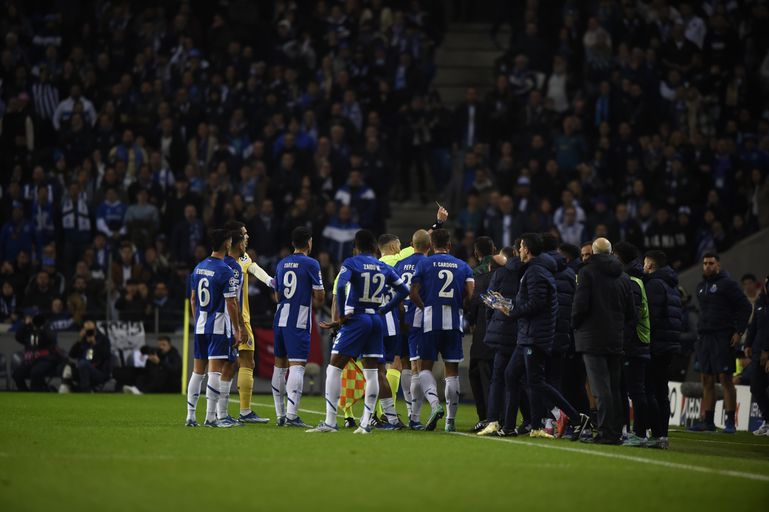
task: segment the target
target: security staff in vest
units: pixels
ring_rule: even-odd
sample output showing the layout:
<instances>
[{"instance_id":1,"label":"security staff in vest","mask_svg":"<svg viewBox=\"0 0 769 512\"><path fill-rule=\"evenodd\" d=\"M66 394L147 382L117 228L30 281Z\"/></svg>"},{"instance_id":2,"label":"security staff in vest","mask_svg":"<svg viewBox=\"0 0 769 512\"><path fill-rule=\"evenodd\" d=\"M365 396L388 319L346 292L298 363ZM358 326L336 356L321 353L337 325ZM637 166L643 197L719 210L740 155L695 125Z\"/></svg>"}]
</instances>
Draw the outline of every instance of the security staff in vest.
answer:
<instances>
[{"instance_id":1,"label":"security staff in vest","mask_svg":"<svg viewBox=\"0 0 769 512\"><path fill-rule=\"evenodd\" d=\"M736 347L745 331L752 312L751 305L738 283L722 270L719 255L707 252L703 257L703 280L697 285L697 294L700 310L698 329L698 340L695 347L703 386L702 408L704 412L704 419L688 429L697 432L716 431L714 420L715 400L715 381L716 375L724 390L724 409L726 416L724 433L735 433L736 392L732 379L736 364Z\"/></svg>"},{"instance_id":2,"label":"security staff in vest","mask_svg":"<svg viewBox=\"0 0 769 512\"><path fill-rule=\"evenodd\" d=\"M649 313L651 332L651 360L647 372L647 398L650 414L650 424L653 438L649 440L648 446L666 449L668 445L668 428L670 416L670 410L668 380L670 366L673 356L680 352L680 337L682 326L683 307L678 289L678 278L676 272L668 265L665 253L657 249L646 253L644 259L644 267L646 291L649 305Z\"/></svg>"},{"instance_id":3,"label":"security staff in vest","mask_svg":"<svg viewBox=\"0 0 769 512\"><path fill-rule=\"evenodd\" d=\"M624 353L622 377L623 392L622 396L625 413L625 423L628 427L628 437L622 444L630 446L646 446L646 431L649 426L649 415L647 401L646 373L650 358L650 327L647 295L643 281L643 264L638 258L638 249L628 242L620 242L614 245L613 252L623 265L623 270L630 278L634 302L638 320L625 326L623 349ZM632 433L630 430L628 396L633 405L633 426Z\"/></svg>"},{"instance_id":4,"label":"security staff in vest","mask_svg":"<svg viewBox=\"0 0 769 512\"><path fill-rule=\"evenodd\" d=\"M582 353L592 394L596 395L598 434L595 438L581 440L601 444L621 444L621 433L623 422L623 412L621 390L621 369L625 326L636 322L637 318L630 278L623 272L621 262L611 254L611 244L606 238L597 238L592 245L592 254L587 262L579 271L572 309L571 320L574 331L576 352Z\"/></svg>"}]
</instances>

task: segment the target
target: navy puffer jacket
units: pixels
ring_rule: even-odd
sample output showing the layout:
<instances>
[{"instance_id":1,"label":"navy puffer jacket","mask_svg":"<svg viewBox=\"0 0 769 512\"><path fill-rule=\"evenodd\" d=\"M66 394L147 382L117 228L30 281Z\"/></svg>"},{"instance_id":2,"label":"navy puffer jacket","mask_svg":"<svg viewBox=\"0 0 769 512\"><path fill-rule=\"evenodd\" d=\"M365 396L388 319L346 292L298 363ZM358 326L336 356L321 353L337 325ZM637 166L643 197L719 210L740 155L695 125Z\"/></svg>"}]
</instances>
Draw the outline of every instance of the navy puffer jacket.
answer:
<instances>
[{"instance_id":1,"label":"navy puffer jacket","mask_svg":"<svg viewBox=\"0 0 769 512\"><path fill-rule=\"evenodd\" d=\"M699 318L698 333L708 333L720 331L737 332L741 333L745 332L752 310L750 303L737 282L730 278L728 273L722 271L704 280L697 285L697 296L701 313Z\"/></svg>"},{"instance_id":2,"label":"navy puffer jacket","mask_svg":"<svg viewBox=\"0 0 769 512\"><path fill-rule=\"evenodd\" d=\"M555 277L558 301L558 311L554 341L553 348L553 352L558 353L566 353L573 349L573 336L571 326L571 313L573 298L576 287L576 273L571 267L567 265L566 260L558 251L550 251L545 254L552 258L556 266L556 270Z\"/></svg>"},{"instance_id":3,"label":"navy puffer jacket","mask_svg":"<svg viewBox=\"0 0 769 512\"><path fill-rule=\"evenodd\" d=\"M651 274L645 274L645 284L649 308L651 335L651 354L660 354L680 351L680 335L682 327L682 308L680 294L677 289L678 283L678 278L674 270L667 265Z\"/></svg>"},{"instance_id":4,"label":"navy puffer jacket","mask_svg":"<svg viewBox=\"0 0 769 512\"><path fill-rule=\"evenodd\" d=\"M499 311L488 309L486 331L484 343L494 348L515 347L517 338L517 321ZM503 296L514 301L518 292L522 263L518 257L509 258L505 267L498 268L494 273L488 288L489 291L497 291Z\"/></svg>"},{"instance_id":5,"label":"navy puffer jacket","mask_svg":"<svg viewBox=\"0 0 769 512\"><path fill-rule=\"evenodd\" d=\"M548 352L552 350L558 311L558 300L554 275L556 268L554 260L546 255L538 255L522 266L523 274L515 301L515 305L510 317L518 319L518 344L524 346L535 346Z\"/></svg>"}]
</instances>

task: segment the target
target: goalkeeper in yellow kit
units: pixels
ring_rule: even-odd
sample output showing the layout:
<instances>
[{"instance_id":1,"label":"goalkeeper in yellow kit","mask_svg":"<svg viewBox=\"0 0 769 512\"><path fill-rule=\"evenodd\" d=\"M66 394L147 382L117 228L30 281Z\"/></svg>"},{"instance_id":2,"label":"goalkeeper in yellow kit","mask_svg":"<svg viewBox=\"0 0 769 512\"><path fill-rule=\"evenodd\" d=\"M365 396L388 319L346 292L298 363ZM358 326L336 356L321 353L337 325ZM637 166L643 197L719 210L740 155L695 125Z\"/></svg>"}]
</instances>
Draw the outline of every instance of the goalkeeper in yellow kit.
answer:
<instances>
[{"instance_id":1,"label":"goalkeeper in yellow kit","mask_svg":"<svg viewBox=\"0 0 769 512\"><path fill-rule=\"evenodd\" d=\"M270 287L274 287L274 281L272 277L250 258L246 251L237 260L243 271L244 282L242 288L242 317L248 337L247 343L238 344L238 372L237 383L240 405L240 413L237 419L242 423L267 423L270 419L261 417L251 410L251 401L253 390L255 360L254 356L255 340L250 321L250 314L248 296L248 286L249 274ZM241 231L245 239L245 247L248 243L248 233L244 223L237 221L229 221L223 228L229 231Z\"/></svg>"}]
</instances>

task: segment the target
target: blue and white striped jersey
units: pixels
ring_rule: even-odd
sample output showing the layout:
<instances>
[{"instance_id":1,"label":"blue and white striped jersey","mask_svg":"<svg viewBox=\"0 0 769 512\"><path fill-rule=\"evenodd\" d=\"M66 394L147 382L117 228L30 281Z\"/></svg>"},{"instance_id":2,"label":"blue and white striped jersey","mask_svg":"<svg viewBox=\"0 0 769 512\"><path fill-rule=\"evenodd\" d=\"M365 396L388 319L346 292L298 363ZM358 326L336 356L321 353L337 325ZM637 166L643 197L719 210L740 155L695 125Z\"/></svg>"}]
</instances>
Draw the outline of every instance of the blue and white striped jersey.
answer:
<instances>
[{"instance_id":1,"label":"blue and white striped jersey","mask_svg":"<svg viewBox=\"0 0 769 512\"><path fill-rule=\"evenodd\" d=\"M229 266L222 259L208 257L196 266L192 273L190 285L196 299L196 314L195 333L200 334L232 336L232 324L225 304L227 298L238 298L238 280Z\"/></svg>"},{"instance_id":2,"label":"blue and white striped jersey","mask_svg":"<svg viewBox=\"0 0 769 512\"><path fill-rule=\"evenodd\" d=\"M420 283L420 296L424 304L423 317L423 332L430 332L436 330L463 330L463 315L462 308L466 282L474 282L472 271L466 263L448 254L439 253L420 260L416 267L416 271L412 279L412 283Z\"/></svg>"},{"instance_id":3,"label":"blue and white striped jersey","mask_svg":"<svg viewBox=\"0 0 769 512\"><path fill-rule=\"evenodd\" d=\"M338 300L344 296L343 314L364 313L373 314L377 313L379 308L385 304L386 293L386 284L396 289L396 293L408 293L408 288L403 285L403 281L393 268L369 255L357 255L345 260L341 268L337 285L337 294ZM345 288L348 283L350 284L349 291Z\"/></svg>"},{"instance_id":4,"label":"blue and white striped jersey","mask_svg":"<svg viewBox=\"0 0 769 512\"><path fill-rule=\"evenodd\" d=\"M277 264L275 281L279 302L275 316L274 328L289 327L309 330L311 326L310 316L313 290L324 290L318 261L306 255L300 253L288 255Z\"/></svg>"},{"instance_id":5,"label":"blue and white striped jersey","mask_svg":"<svg viewBox=\"0 0 769 512\"><path fill-rule=\"evenodd\" d=\"M242 289L244 281L244 276L242 272L242 268L237 260L231 256L226 255L223 260L232 270L234 276L238 283L237 286L237 296L239 305L242 307Z\"/></svg>"},{"instance_id":6,"label":"blue and white striped jersey","mask_svg":"<svg viewBox=\"0 0 769 512\"><path fill-rule=\"evenodd\" d=\"M427 257L420 253L416 253L400 261L395 265L395 269L407 286L411 287L413 277L416 271L417 264ZM414 327L422 328L423 311L415 307L407 295L403 302L405 312L404 317L405 324Z\"/></svg>"}]
</instances>

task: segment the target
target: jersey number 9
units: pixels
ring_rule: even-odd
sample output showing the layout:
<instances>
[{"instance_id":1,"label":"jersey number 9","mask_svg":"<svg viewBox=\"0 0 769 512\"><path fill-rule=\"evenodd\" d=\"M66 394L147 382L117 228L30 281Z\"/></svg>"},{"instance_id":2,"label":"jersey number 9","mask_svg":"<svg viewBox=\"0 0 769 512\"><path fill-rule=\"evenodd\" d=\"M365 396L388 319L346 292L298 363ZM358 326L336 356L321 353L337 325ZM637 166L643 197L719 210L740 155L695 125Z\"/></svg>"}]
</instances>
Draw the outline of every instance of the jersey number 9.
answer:
<instances>
[{"instance_id":1,"label":"jersey number 9","mask_svg":"<svg viewBox=\"0 0 769 512\"><path fill-rule=\"evenodd\" d=\"M283 277L283 289L282 293L285 299L290 299L293 297L296 292L297 286L297 277L295 271L287 271Z\"/></svg>"}]
</instances>

